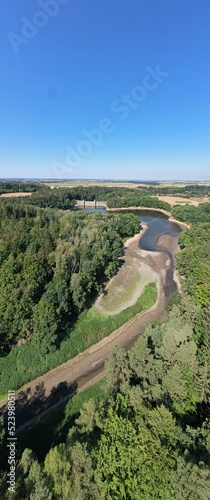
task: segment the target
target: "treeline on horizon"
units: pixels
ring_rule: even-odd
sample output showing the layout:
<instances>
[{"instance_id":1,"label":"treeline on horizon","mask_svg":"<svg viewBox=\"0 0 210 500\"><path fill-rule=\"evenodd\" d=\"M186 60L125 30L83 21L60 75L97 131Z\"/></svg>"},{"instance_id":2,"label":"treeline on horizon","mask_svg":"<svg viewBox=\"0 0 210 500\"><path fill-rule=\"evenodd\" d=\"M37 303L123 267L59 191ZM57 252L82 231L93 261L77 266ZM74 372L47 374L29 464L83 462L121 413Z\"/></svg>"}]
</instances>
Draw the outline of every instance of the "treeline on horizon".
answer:
<instances>
[{"instance_id":1,"label":"treeline on horizon","mask_svg":"<svg viewBox=\"0 0 210 500\"><path fill-rule=\"evenodd\" d=\"M69 199L85 199L91 201L97 199L100 201L105 201L107 195L116 193L117 195L121 196L129 191L134 192L139 191L142 196L151 196L164 195L179 196L187 198L196 197L210 197L210 186L199 184L188 184L184 186L179 186L179 184L171 186L160 186L158 182L149 182L144 185L140 185L136 188L118 187L119 186L114 187L95 185L83 186L79 185L70 189L68 186L60 187L59 184L60 180L55 183L56 188L52 189L42 181L38 182L32 181L33 182L23 181L18 182L16 181L0 181L0 195L5 193L26 192L33 192L31 193L41 192L49 195L50 191L55 193L63 189L67 195L69 191Z\"/></svg>"},{"instance_id":2,"label":"treeline on horizon","mask_svg":"<svg viewBox=\"0 0 210 500\"><path fill-rule=\"evenodd\" d=\"M188 184L185 186L179 186L178 184L173 186L150 186L146 187L146 192L151 195L167 195L185 197L185 198L210 196L210 186L208 185L195 184L197 183L193 184ZM139 189L144 192L145 188L139 185Z\"/></svg>"},{"instance_id":3,"label":"treeline on horizon","mask_svg":"<svg viewBox=\"0 0 210 500\"><path fill-rule=\"evenodd\" d=\"M43 186L33 192L32 195L26 198L21 196L17 198L2 198L1 202L5 204L33 205L42 208L54 208L62 210L73 210L75 207L76 200L87 200L92 201L96 200L105 201L105 202L109 208L117 208L133 206L138 207L138 206L170 210L171 206L167 203L159 200L155 197L149 196L145 192L140 192L136 189L113 188L105 187L85 187L79 186L75 188L57 188L51 189L47 186Z\"/></svg>"}]
</instances>

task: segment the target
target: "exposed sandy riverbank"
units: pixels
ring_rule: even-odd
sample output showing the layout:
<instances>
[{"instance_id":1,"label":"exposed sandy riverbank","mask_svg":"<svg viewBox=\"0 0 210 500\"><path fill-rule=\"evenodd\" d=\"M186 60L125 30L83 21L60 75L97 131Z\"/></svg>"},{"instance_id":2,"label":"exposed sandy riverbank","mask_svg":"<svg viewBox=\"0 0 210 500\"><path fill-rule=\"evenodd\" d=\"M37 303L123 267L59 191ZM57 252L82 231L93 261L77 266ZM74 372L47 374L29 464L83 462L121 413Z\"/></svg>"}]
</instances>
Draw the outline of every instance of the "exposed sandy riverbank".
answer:
<instances>
[{"instance_id":1,"label":"exposed sandy riverbank","mask_svg":"<svg viewBox=\"0 0 210 500\"><path fill-rule=\"evenodd\" d=\"M180 228L181 230L185 230L190 228L190 225L186 223L182 222L179 221L175 219L171 216L170 215L169 220L172 224L173 223L177 224Z\"/></svg>"},{"instance_id":2,"label":"exposed sandy riverbank","mask_svg":"<svg viewBox=\"0 0 210 500\"><path fill-rule=\"evenodd\" d=\"M180 251L180 246L179 246L177 237L174 234L170 233L166 233L164 234L159 236L156 242L156 244L158 248L166 250L170 252L173 258L173 260L175 259L175 255ZM173 279L176 284L177 288L178 293L182 293L179 275L177 270L174 267Z\"/></svg>"},{"instance_id":3,"label":"exposed sandy riverbank","mask_svg":"<svg viewBox=\"0 0 210 500\"><path fill-rule=\"evenodd\" d=\"M142 232L127 240L124 246L124 254L120 261L123 262L117 273L109 282L105 290L106 294L101 294L96 301L93 311L96 309L102 313L109 316L117 314L123 310L135 304L142 293L146 285L155 281L158 285L158 277L156 272L154 272L152 268L143 261L142 252L139 248L139 242L147 227L145 223Z\"/></svg>"}]
</instances>

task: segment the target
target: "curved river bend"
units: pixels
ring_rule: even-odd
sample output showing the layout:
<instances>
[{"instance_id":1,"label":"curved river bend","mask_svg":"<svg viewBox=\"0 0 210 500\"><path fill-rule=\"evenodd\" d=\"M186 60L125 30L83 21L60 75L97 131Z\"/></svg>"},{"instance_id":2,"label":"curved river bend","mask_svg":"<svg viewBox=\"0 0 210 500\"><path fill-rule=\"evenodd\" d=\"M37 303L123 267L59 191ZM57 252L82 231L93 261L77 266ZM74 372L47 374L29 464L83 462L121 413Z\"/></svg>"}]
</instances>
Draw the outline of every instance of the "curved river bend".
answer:
<instances>
[{"instance_id":1,"label":"curved river bend","mask_svg":"<svg viewBox=\"0 0 210 500\"><path fill-rule=\"evenodd\" d=\"M181 230L178 224L172 223L168 218L168 217L160 212L148 210L141 210L126 210L122 212L125 213L132 213L140 217L141 222L145 223L147 225L147 229L141 238L139 246L142 250L156 252L162 252L166 253L169 259L170 263L166 270L166 277L164 289L165 299L167 299L171 293L177 290L177 285L174 279L174 260L173 255L169 249L166 246L162 245L161 236L164 235L169 235L174 241L174 243L178 244L178 240ZM95 210L91 208L86 208L86 212L92 212ZM98 208L97 211L101 212L105 212L107 210ZM115 213L123 213L120 211L116 210Z\"/></svg>"}]
</instances>

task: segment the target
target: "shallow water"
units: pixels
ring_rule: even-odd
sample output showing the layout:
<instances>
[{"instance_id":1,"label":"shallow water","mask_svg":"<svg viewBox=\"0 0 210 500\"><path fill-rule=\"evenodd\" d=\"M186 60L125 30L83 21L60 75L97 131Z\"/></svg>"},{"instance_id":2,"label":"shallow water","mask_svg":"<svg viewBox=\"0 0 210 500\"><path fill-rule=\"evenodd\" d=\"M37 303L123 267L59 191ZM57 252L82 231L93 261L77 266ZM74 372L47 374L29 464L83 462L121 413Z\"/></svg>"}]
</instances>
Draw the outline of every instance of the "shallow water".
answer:
<instances>
[{"instance_id":1,"label":"shallow water","mask_svg":"<svg viewBox=\"0 0 210 500\"><path fill-rule=\"evenodd\" d=\"M160 249L156 245L157 238L164 233L168 233L176 235L178 237L181 231L178 225L169 221L167 217L163 217L157 216L157 212L156 212L149 215L145 214L139 214L141 221L147 224L148 228L141 238L140 243L140 248L144 250L151 251L157 251Z\"/></svg>"},{"instance_id":2,"label":"shallow water","mask_svg":"<svg viewBox=\"0 0 210 500\"><path fill-rule=\"evenodd\" d=\"M91 213L92 212L106 212L106 210L102 208L96 208L98 209L90 208L85 208L85 212ZM81 208L80 210L82 210Z\"/></svg>"},{"instance_id":3,"label":"shallow water","mask_svg":"<svg viewBox=\"0 0 210 500\"><path fill-rule=\"evenodd\" d=\"M157 246L157 241L160 235L167 233L173 235L178 238L181 231L180 227L176 224L169 221L167 217L157 216L157 211L149 215L144 213L139 214L141 221L147 224L148 228L140 240L140 248L149 251L161 251L165 252L168 256L170 263L166 271L166 279L164 289L165 299L167 300L171 293L177 291L177 285L173 278L174 274L174 259L172 253L168 249L161 246Z\"/></svg>"}]
</instances>

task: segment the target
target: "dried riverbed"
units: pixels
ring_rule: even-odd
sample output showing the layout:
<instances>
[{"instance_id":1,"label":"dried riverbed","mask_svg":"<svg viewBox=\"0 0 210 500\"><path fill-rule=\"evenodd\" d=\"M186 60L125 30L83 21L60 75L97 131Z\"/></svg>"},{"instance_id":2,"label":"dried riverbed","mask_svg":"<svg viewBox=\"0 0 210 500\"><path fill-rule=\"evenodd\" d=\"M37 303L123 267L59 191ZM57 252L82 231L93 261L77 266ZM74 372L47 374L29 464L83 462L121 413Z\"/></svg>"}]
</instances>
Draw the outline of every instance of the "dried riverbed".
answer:
<instances>
[{"instance_id":1,"label":"dried riverbed","mask_svg":"<svg viewBox=\"0 0 210 500\"><path fill-rule=\"evenodd\" d=\"M141 265L149 267L156 279L158 294L156 304L149 309L138 314L126 323L96 344L68 361L25 385L16 393L17 413L17 427L24 429L31 425L45 415L52 411L57 405L61 404L70 397L73 393L81 391L91 385L104 376L105 372L104 367L104 362L114 347L117 346L127 348L131 347L139 335L150 321L155 320L163 320L166 314L164 307L165 301L165 289L167 277L167 270L171 262L168 254L165 250L166 248L172 257L178 248L178 236L166 234L162 234L157 241L157 246L165 251L147 251L139 248L140 235L137 235L129 240L128 239L126 253L130 259L137 259ZM145 232L147 227L144 223L144 228L141 234L141 238ZM2 400L0 406L4 406L5 402Z\"/></svg>"}]
</instances>

